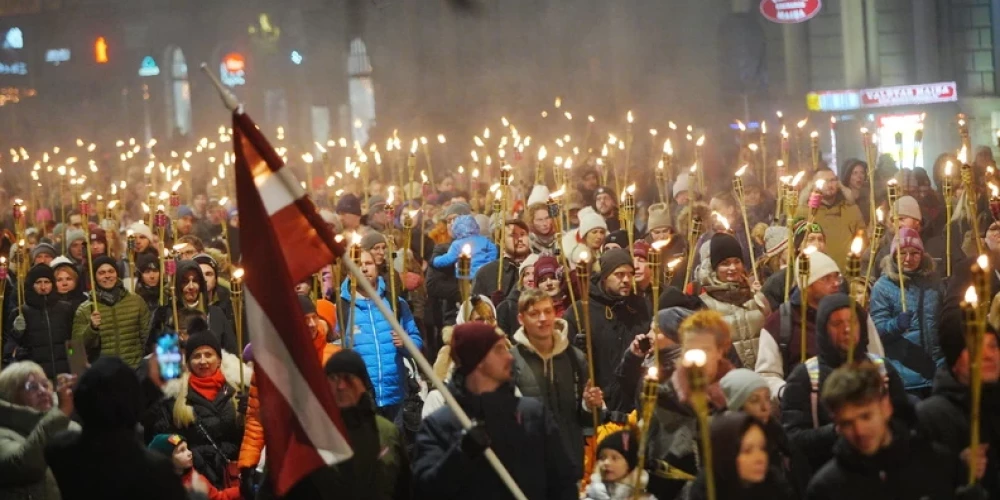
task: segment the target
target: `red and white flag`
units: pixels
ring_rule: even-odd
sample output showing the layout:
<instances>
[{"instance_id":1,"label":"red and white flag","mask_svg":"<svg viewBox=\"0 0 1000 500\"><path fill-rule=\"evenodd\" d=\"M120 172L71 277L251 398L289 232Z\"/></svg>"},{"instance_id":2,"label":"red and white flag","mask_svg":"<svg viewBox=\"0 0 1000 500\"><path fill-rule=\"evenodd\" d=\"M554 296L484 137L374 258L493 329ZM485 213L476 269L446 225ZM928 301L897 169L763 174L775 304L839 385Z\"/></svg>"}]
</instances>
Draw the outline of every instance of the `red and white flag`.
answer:
<instances>
[{"instance_id":1,"label":"red and white flag","mask_svg":"<svg viewBox=\"0 0 1000 500\"><path fill-rule=\"evenodd\" d=\"M244 227L241 238L247 320L253 327L251 332L268 463L268 470L278 496L283 496L300 480L318 468L344 461L352 456L344 427L315 350L293 287L344 252L297 181L251 119L237 110L233 115L233 135L235 154L235 173L238 207Z\"/></svg>"}]
</instances>

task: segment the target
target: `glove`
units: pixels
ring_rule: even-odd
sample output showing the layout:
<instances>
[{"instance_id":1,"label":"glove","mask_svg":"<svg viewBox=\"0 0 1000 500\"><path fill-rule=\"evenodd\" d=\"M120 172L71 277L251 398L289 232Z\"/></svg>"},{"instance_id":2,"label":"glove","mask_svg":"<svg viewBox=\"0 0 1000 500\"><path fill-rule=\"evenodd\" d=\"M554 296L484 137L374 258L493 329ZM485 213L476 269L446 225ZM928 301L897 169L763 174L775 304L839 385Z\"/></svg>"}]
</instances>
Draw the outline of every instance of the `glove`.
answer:
<instances>
[{"instance_id":1,"label":"glove","mask_svg":"<svg viewBox=\"0 0 1000 500\"><path fill-rule=\"evenodd\" d=\"M913 312L903 312L898 315L896 319L898 329L904 332L908 330L912 324L912 321L914 316Z\"/></svg>"},{"instance_id":2,"label":"glove","mask_svg":"<svg viewBox=\"0 0 1000 500\"><path fill-rule=\"evenodd\" d=\"M249 500L253 500L256 496L257 491L256 472L253 468L242 468L240 471L240 494L243 499Z\"/></svg>"},{"instance_id":3,"label":"glove","mask_svg":"<svg viewBox=\"0 0 1000 500\"><path fill-rule=\"evenodd\" d=\"M404 272L401 277L405 289L409 291L413 291L421 285L423 281L423 277L417 273L409 272Z\"/></svg>"},{"instance_id":4,"label":"glove","mask_svg":"<svg viewBox=\"0 0 1000 500\"><path fill-rule=\"evenodd\" d=\"M463 430L461 441L461 448L463 453L470 458L478 458L490 445L490 438L486 431L484 423L477 422L473 421L473 426L469 429Z\"/></svg>"},{"instance_id":5,"label":"glove","mask_svg":"<svg viewBox=\"0 0 1000 500\"><path fill-rule=\"evenodd\" d=\"M237 404L237 409L238 413L242 415L246 415L248 407L249 394L242 391L236 394Z\"/></svg>"},{"instance_id":6,"label":"glove","mask_svg":"<svg viewBox=\"0 0 1000 500\"><path fill-rule=\"evenodd\" d=\"M23 332L26 328L26 322L23 316L19 314L13 321L13 328L19 332Z\"/></svg>"}]
</instances>

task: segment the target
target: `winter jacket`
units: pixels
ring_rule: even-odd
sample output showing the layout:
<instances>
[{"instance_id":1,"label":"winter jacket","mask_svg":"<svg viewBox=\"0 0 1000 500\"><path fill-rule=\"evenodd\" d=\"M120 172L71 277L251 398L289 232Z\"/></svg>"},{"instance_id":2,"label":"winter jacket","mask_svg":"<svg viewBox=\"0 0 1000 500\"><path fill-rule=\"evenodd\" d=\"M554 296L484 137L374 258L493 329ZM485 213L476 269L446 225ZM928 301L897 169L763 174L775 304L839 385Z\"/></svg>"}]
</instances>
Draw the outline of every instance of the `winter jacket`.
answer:
<instances>
[{"instance_id":1,"label":"winter jacket","mask_svg":"<svg viewBox=\"0 0 1000 500\"><path fill-rule=\"evenodd\" d=\"M522 292L521 287L514 287L506 298L496 306L497 325L509 338L513 338L514 334L520 327L520 323L518 317L518 301Z\"/></svg>"},{"instance_id":2,"label":"winter jacket","mask_svg":"<svg viewBox=\"0 0 1000 500\"><path fill-rule=\"evenodd\" d=\"M403 359L406 354L405 348L394 346L392 327L375 305L372 300L358 294L354 308L354 329L350 344L363 358L372 384L376 406L380 408L401 403L405 395L406 380L408 375L407 369L403 364ZM398 300L397 318L418 349L422 349L422 340L412 314L404 301ZM350 302L350 287L349 280L345 280L341 287L341 305L338 309L341 324L338 329L341 333L349 320ZM378 298L391 308L391 301L386 295L386 284L380 277L377 284Z\"/></svg>"},{"instance_id":3,"label":"winter jacket","mask_svg":"<svg viewBox=\"0 0 1000 500\"><path fill-rule=\"evenodd\" d=\"M939 368L934 379L932 395L918 404L916 410L921 430L928 438L945 447L952 456L956 456L969 446L970 413L969 409L970 395L969 387L960 383L947 368ZM986 472L980 482L992 498L1000 497L1000 388L995 384L984 384L981 403L980 426L981 442L990 444L987 456Z\"/></svg>"},{"instance_id":4,"label":"winter jacket","mask_svg":"<svg viewBox=\"0 0 1000 500\"><path fill-rule=\"evenodd\" d=\"M800 310L801 298L798 290L794 291L788 303L792 306L788 317L790 330L785 347L781 347L784 343L781 334L782 317L781 306L767 317L760 335L757 360L754 370L766 380L771 391L772 399L780 399L786 375L791 373L801 362L801 333ZM818 351L815 325L817 310L807 305L807 340L806 359L815 356ZM878 336L873 335L868 338L868 353L884 357L884 348ZM867 317L867 331L876 331L871 319Z\"/></svg>"},{"instance_id":5,"label":"winter jacket","mask_svg":"<svg viewBox=\"0 0 1000 500\"><path fill-rule=\"evenodd\" d=\"M157 286L149 287L143 284L140 279L134 282L134 293L142 298L151 314L159 307L159 287Z\"/></svg>"},{"instance_id":6,"label":"winter jacket","mask_svg":"<svg viewBox=\"0 0 1000 500\"><path fill-rule=\"evenodd\" d=\"M930 388L936 369L944 364L944 358L938 343L938 317L941 311L943 292L938 275L934 271L934 260L925 252L917 272L907 273L904 282L906 287L907 311L914 314L910 326L904 330L898 327L897 318L901 313L899 276L895 258L890 254L882 260L883 275L875 284L871 292L870 305L871 316L886 349L886 356L900 374L907 390Z\"/></svg>"},{"instance_id":7,"label":"winter jacket","mask_svg":"<svg viewBox=\"0 0 1000 500\"><path fill-rule=\"evenodd\" d=\"M762 293L753 294L747 284L726 283L719 280L714 271L703 283L700 297L708 309L718 312L730 327L730 331L734 348L745 368L753 369L756 364L760 330L771 311L767 300Z\"/></svg>"},{"instance_id":8,"label":"winter jacket","mask_svg":"<svg viewBox=\"0 0 1000 500\"><path fill-rule=\"evenodd\" d=\"M501 260L495 260L481 267L475 274L472 289L472 295L484 295L491 298L497 290L498 266L503 264L503 270L499 289L500 297L507 297L512 289L515 288L519 280L519 266L520 262L513 259L509 256L505 255Z\"/></svg>"},{"instance_id":9,"label":"winter jacket","mask_svg":"<svg viewBox=\"0 0 1000 500\"><path fill-rule=\"evenodd\" d=\"M796 500L802 497L794 495L790 487L780 475L776 466L769 463L768 473L762 483L748 486L741 484L736 492L720 491L718 473L716 477L716 500ZM687 496L682 500L708 500L706 485L706 478L704 474L699 474L695 481L687 488Z\"/></svg>"},{"instance_id":10,"label":"winter jacket","mask_svg":"<svg viewBox=\"0 0 1000 500\"><path fill-rule=\"evenodd\" d=\"M846 269L846 259L850 249L850 245L858 230L866 229L866 222L858 206L853 202L847 199L843 194L839 193L834 204L828 205L822 202L813 220L822 227L826 240L826 254L832 257L841 269ZM808 214L810 210L806 204L799 207L799 213Z\"/></svg>"},{"instance_id":11,"label":"winter jacket","mask_svg":"<svg viewBox=\"0 0 1000 500\"><path fill-rule=\"evenodd\" d=\"M239 487L232 487L220 490L209 484L207 486L207 500L242 500ZM181 476L181 481L186 489L190 490L194 482L195 469L191 468Z\"/></svg>"},{"instance_id":12,"label":"winter jacket","mask_svg":"<svg viewBox=\"0 0 1000 500\"><path fill-rule=\"evenodd\" d=\"M44 453L45 446L55 434L68 428L70 421L58 408L43 414L30 408L19 406L0 400L0 500L28 500L33 499L60 500L60 494L56 481L45 460Z\"/></svg>"},{"instance_id":13,"label":"winter jacket","mask_svg":"<svg viewBox=\"0 0 1000 500\"><path fill-rule=\"evenodd\" d=\"M540 399L552 413L558 427L566 452L578 474L582 471L583 449L583 427L592 426L591 413L583 410L582 401L583 391L588 381L586 359L582 351L570 345L566 335L567 326L565 320L557 319L554 325L554 348L548 356L541 355L531 344L522 327L513 336L514 343L511 352L514 357L514 382L523 395Z\"/></svg>"},{"instance_id":14,"label":"winter jacket","mask_svg":"<svg viewBox=\"0 0 1000 500\"><path fill-rule=\"evenodd\" d=\"M470 272L469 276L475 276L476 272L485 265L497 259L497 246L487 238L477 234L477 235L466 237L453 241L450 245L447 253L437 256L432 259L432 265L438 268L455 266L463 250L464 246L469 245L471 249Z\"/></svg>"},{"instance_id":15,"label":"winter jacket","mask_svg":"<svg viewBox=\"0 0 1000 500\"><path fill-rule=\"evenodd\" d=\"M962 498L955 495L956 488L964 481L965 475L957 456L948 454L943 448L920 436L912 433L906 426L894 421L890 426L892 434L891 443L873 456L863 456L852 448L843 438L839 439L833 450L834 458L818 471L810 482L806 496L807 500L856 500L879 499L916 500L925 499L944 500Z\"/></svg>"},{"instance_id":16,"label":"winter jacket","mask_svg":"<svg viewBox=\"0 0 1000 500\"><path fill-rule=\"evenodd\" d=\"M587 487L584 496L584 500L631 500L635 499L644 500L656 500L655 496L645 493L640 493L637 497L633 494L636 475L639 474L640 488L644 489L648 483L649 477L647 470L632 469L634 470L619 481L611 484L607 484L603 482L599 471L595 472L591 475L590 483Z\"/></svg>"},{"instance_id":17,"label":"winter jacket","mask_svg":"<svg viewBox=\"0 0 1000 500\"><path fill-rule=\"evenodd\" d=\"M589 307L593 350L594 372L597 386L605 390L610 386L616 368L635 336L649 332L651 317L644 300L640 297L633 295L623 297L607 295L597 276L593 276L590 288L589 305L579 300L576 307L568 309L565 316L568 326L568 334L573 343L585 353L587 349L583 317L577 318L577 310L580 315L584 315L584 307Z\"/></svg>"},{"instance_id":18,"label":"winter jacket","mask_svg":"<svg viewBox=\"0 0 1000 500\"><path fill-rule=\"evenodd\" d=\"M817 352L816 359L818 373L809 373L809 363L797 365L789 375L783 388L780 403L782 424L792 445L804 453L813 471L817 470L832 458L832 450L837 438L833 422L833 417L820 398L823 385L827 377L832 371L846 363L846 354L833 343L824 324L816 333ZM909 424L914 424L913 410L898 374L891 364L884 364L888 377L888 392L894 408L894 416ZM860 337L855 347L855 359L865 359L870 348L870 340L877 338L870 324L862 323ZM858 314L863 314L863 309L857 305ZM818 376L814 390L813 376ZM816 412L814 416L814 401Z\"/></svg>"},{"instance_id":19,"label":"winter jacket","mask_svg":"<svg viewBox=\"0 0 1000 500\"><path fill-rule=\"evenodd\" d=\"M38 295L30 285L25 290L25 302L21 313L25 320L26 326L25 330L19 331L11 327L9 330L11 339L15 342L18 348L17 359L34 361L42 367L49 379L55 380L57 373L70 373L66 343L72 336L73 319L75 312L69 303L60 301L55 293L44 296ZM13 310L11 316L15 316L17 310Z\"/></svg>"},{"instance_id":20,"label":"winter jacket","mask_svg":"<svg viewBox=\"0 0 1000 500\"><path fill-rule=\"evenodd\" d=\"M177 379L169 381L163 389L164 398L146 411L142 418L146 442L150 441L158 434L178 434L183 436L194 456L194 468L216 488L223 489L228 462L237 460L244 429L243 419L236 409L236 393L242 390L239 386L240 377L239 370L244 370L244 383L250 382L252 372L241 364L236 356L224 351L220 368L226 381L213 400L209 401L189 386L191 374L187 373Z\"/></svg>"},{"instance_id":21,"label":"winter jacket","mask_svg":"<svg viewBox=\"0 0 1000 500\"><path fill-rule=\"evenodd\" d=\"M234 324L227 319L223 310L218 306L210 304L205 312L209 329L219 340L223 349L229 352L234 352L238 350ZM175 331L173 315L173 306L169 303L156 308L151 315L148 341L146 348L147 352L152 352L154 343L163 333ZM186 305L179 305L179 310L188 309ZM249 339L244 329L244 340ZM200 309L197 306L190 309Z\"/></svg>"},{"instance_id":22,"label":"winter jacket","mask_svg":"<svg viewBox=\"0 0 1000 500\"><path fill-rule=\"evenodd\" d=\"M90 318L92 311L92 298L80 305L75 314L73 325L73 337L83 340L90 359L101 355L121 357L130 367L137 367L143 356L149 330L150 313L144 301L138 296L125 290L120 281L114 288L106 294L107 298L98 300L101 322L99 330L94 330L91 326Z\"/></svg>"},{"instance_id":23,"label":"winter jacket","mask_svg":"<svg viewBox=\"0 0 1000 500\"><path fill-rule=\"evenodd\" d=\"M443 314L443 324L454 324L458 305L461 301L458 279L454 268L436 268L429 265L426 270L425 280L428 293L428 298L434 301ZM448 251L448 245L440 244L433 247L432 256L442 255Z\"/></svg>"},{"instance_id":24,"label":"winter jacket","mask_svg":"<svg viewBox=\"0 0 1000 500\"><path fill-rule=\"evenodd\" d=\"M456 373L449 387L461 407L471 419L484 423L486 432L490 436L492 449L528 499L576 500L578 496L576 486L579 475L566 454L553 413L539 399L515 396L513 384L505 384L492 393L472 394L464 387L464 377ZM461 450L463 428L449 407L443 407L423 420L416 437L415 459L413 465L416 498L493 500L513 498L484 456L470 457Z\"/></svg>"}]
</instances>

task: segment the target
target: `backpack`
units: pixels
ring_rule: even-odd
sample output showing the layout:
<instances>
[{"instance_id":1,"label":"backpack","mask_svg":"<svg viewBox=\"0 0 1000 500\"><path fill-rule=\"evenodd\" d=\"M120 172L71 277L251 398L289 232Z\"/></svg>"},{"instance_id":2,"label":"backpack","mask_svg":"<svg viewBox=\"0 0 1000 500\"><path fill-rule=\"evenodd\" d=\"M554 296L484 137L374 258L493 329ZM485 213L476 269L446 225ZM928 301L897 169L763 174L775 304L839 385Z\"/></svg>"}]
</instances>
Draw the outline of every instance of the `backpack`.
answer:
<instances>
[{"instance_id":1,"label":"backpack","mask_svg":"<svg viewBox=\"0 0 1000 500\"><path fill-rule=\"evenodd\" d=\"M810 381L811 389L810 397L812 420L814 429L819 428L819 419L818 414L820 382L820 368L817 357L808 358L805 364ZM874 363L883 379L883 384L886 389L888 388L888 373L885 364L884 358L875 354L867 353L869 360Z\"/></svg>"},{"instance_id":2,"label":"backpack","mask_svg":"<svg viewBox=\"0 0 1000 500\"><path fill-rule=\"evenodd\" d=\"M788 362L790 358L788 350L793 333L792 320L792 306L790 302L784 302L779 307L779 329L777 341L780 353L782 357L783 370L786 375L790 373L791 364Z\"/></svg>"}]
</instances>

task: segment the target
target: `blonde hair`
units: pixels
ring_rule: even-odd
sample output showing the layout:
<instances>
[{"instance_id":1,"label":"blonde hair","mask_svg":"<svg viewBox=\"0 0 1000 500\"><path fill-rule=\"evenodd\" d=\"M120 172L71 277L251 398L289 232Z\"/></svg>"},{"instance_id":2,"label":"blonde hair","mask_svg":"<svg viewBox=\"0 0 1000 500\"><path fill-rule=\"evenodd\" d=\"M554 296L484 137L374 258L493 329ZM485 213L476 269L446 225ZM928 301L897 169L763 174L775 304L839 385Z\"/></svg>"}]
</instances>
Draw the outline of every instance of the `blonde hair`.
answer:
<instances>
[{"instance_id":1,"label":"blonde hair","mask_svg":"<svg viewBox=\"0 0 1000 500\"><path fill-rule=\"evenodd\" d=\"M731 334L729 325L718 312L711 310L702 310L694 313L683 321L679 327L678 331L682 344L686 344L689 338L696 335L713 334L716 344L723 352L732 343Z\"/></svg>"},{"instance_id":2,"label":"blonde hair","mask_svg":"<svg viewBox=\"0 0 1000 500\"><path fill-rule=\"evenodd\" d=\"M13 363L5 367L0 373L0 398L14 404L20 404L25 384L31 375L35 375L47 381L47 377L42 367L35 362L26 360Z\"/></svg>"}]
</instances>

